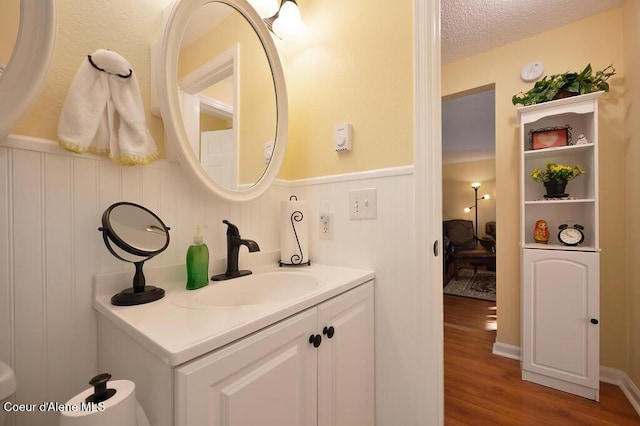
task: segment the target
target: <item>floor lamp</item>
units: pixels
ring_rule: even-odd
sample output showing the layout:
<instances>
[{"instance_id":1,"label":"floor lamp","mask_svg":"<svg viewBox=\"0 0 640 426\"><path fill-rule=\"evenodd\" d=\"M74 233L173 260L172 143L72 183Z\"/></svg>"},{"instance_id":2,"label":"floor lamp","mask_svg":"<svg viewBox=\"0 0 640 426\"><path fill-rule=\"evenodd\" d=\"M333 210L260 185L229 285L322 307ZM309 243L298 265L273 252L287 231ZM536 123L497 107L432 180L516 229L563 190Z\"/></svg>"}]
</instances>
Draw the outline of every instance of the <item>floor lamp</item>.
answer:
<instances>
[{"instance_id":1,"label":"floor lamp","mask_svg":"<svg viewBox=\"0 0 640 426\"><path fill-rule=\"evenodd\" d=\"M475 209L475 231L476 237L478 234L478 200L486 200L490 199L490 195L486 194L479 198L477 197L479 186L480 188L481 184L477 182L475 182L470 185L474 190L475 194L474 199L475 199L473 207L472 205L464 209L465 213L470 213L471 209Z\"/></svg>"}]
</instances>

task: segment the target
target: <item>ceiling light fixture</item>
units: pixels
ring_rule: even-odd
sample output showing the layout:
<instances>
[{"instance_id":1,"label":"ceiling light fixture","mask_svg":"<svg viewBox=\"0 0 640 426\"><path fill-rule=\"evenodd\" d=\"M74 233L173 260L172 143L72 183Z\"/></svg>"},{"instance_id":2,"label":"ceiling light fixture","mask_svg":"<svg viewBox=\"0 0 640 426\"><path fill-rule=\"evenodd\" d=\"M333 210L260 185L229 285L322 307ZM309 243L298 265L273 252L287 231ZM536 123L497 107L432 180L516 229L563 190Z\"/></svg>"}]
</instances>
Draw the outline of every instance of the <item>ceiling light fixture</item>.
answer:
<instances>
[{"instance_id":1,"label":"ceiling light fixture","mask_svg":"<svg viewBox=\"0 0 640 426\"><path fill-rule=\"evenodd\" d=\"M248 0L251 5L257 12L261 18L268 18L274 16L278 11L279 4L277 0Z\"/></svg>"},{"instance_id":2,"label":"ceiling light fixture","mask_svg":"<svg viewBox=\"0 0 640 426\"><path fill-rule=\"evenodd\" d=\"M302 20L296 0L282 0L282 1L279 11L271 17L264 19L267 26L277 37L283 40L294 40L303 36L306 32L306 26Z\"/></svg>"}]
</instances>

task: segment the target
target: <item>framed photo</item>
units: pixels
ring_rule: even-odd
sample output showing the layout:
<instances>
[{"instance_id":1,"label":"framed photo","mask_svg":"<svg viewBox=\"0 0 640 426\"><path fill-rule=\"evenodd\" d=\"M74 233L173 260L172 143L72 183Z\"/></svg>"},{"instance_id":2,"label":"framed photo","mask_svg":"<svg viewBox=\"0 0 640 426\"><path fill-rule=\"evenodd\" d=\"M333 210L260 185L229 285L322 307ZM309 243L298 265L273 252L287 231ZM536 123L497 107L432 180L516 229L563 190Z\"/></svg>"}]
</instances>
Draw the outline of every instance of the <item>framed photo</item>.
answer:
<instances>
[{"instance_id":1,"label":"framed photo","mask_svg":"<svg viewBox=\"0 0 640 426\"><path fill-rule=\"evenodd\" d=\"M530 131L530 149L536 150L537 149L543 149L571 145L571 137L570 126L566 126L564 127L555 127L538 129Z\"/></svg>"}]
</instances>

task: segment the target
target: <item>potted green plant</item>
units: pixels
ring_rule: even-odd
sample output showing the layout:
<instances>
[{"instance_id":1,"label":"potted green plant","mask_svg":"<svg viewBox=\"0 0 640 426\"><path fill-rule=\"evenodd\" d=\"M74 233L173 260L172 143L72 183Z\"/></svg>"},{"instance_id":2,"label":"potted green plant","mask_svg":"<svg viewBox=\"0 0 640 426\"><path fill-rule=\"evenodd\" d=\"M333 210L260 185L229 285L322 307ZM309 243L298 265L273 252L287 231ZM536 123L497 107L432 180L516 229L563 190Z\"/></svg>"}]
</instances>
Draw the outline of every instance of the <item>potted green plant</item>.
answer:
<instances>
[{"instance_id":1,"label":"potted green plant","mask_svg":"<svg viewBox=\"0 0 640 426\"><path fill-rule=\"evenodd\" d=\"M611 76L615 75L615 69L611 65L600 71L593 73L590 63L580 72L567 72L544 77L535 83L534 87L525 93L520 92L512 97L512 102L514 105L521 104L524 106L545 102L561 98L585 94L598 91L609 92L609 85L607 81Z\"/></svg>"},{"instance_id":2,"label":"potted green plant","mask_svg":"<svg viewBox=\"0 0 640 426\"><path fill-rule=\"evenodd\" d=\"M585 172L580 165L573 166L563 165L547 161L544 170L535 169L531 172L531 176L535 181L543 183L547 193L544 198L559 198L569 196L565 192L567 182L579 176Z\"/></svg>"}]
</instances>

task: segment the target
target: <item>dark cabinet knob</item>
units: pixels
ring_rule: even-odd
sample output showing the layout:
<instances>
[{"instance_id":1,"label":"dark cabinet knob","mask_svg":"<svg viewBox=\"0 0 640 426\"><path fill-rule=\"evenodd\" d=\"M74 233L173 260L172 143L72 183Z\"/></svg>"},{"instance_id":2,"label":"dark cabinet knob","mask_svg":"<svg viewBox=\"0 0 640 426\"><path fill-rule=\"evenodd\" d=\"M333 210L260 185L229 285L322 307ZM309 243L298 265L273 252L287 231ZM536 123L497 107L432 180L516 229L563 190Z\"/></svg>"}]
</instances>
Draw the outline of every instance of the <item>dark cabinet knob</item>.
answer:
<instances>
[{"instance_id":1,"label":"dark cabinet knob","mask_svg":"<svg viewBox=\"0 0 640 426\"><path fill-rule=\"evenodd\" d=\"M313 348L318 348L320 346L322 339L322 338L319 334L317 335L311 335L309 338L309 343L313 345L315 347Z\"/></svg>"},{"instance_id":2,"label":"dark cabinet knob","mask_svg":"<svg viewBox=\"0 0 640 426\"><path fill-rule=\"evenodd\" d=\"M600 322L598 320L594 318L595 319L591 319L590 322L595 325L596 325Z\"/></svg>"},{"instance_id":3,"label":"dark cabinet knob","mask_svg":"<svg viewBox=\"0 0 640 426\"><path fill-rule=\"evenodd\" d=\"M323 334L327 336L330 339L334 336L335 330L333 326L326 327L326 325L323 330Z\"/></svg>"}]
</instances>

